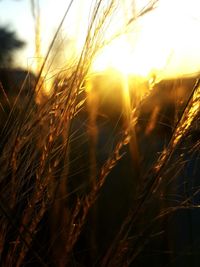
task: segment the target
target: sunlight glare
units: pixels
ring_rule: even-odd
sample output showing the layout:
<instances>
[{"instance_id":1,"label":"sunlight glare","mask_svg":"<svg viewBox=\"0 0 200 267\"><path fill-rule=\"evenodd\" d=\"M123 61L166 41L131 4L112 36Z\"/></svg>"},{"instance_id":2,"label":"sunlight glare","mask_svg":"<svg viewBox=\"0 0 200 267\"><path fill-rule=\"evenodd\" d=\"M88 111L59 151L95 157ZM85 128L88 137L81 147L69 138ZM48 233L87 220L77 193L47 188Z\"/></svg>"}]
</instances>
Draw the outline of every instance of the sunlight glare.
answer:
<instances>
[{"instance_id":1,"label":"sunlight glare","mask_svg":"<svg viewBox=\"0 0 200 267\"><path fill-rule=\"evenodd\" d=\"M160 75L161 77L172 76L178 76L190 73L198 72L200 69L200 52L199 54L200 38L198 31L200 25L200 21L196 10L200 8L200 1L191 1L191 4L186 1L170 1L159 1L159 5L157 8L138 20L133 26L131 32L117 38L110 44L104 47L98 54L93 64L93 70L99 72L111 68L113 68L123 73L139 75L145 77L149 77L152 73Z\"/></svg>"}]
</instances>

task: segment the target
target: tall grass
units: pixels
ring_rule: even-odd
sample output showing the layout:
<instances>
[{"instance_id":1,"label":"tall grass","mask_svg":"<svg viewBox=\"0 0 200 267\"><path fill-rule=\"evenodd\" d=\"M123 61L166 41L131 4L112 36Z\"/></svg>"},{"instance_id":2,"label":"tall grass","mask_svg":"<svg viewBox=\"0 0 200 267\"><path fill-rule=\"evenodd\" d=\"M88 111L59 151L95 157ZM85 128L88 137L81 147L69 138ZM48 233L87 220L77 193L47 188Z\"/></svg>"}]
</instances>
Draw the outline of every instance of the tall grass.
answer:
<instances>
[{"instance_id":1,"label":"tall grass","mask_svg":"<svg viewBox=\"0 0 200 267\"><path fill-rule=\"evenodd\" d=\"M168 245L171 241L167 236L173 229L169 218L178 210L199 208L199 202L195 200L198 196L199 188L195 173L189 172L193 185L190 189L190 182L181 180L191 160L194 170L193 158L199 146L199 138L193 139L194 131L198 138L199 105L199 79L178 113L179 117L176 123L167 126L173 128L167 132L164 127L160 130L159 125L164 122L157 120L151 133L146 134L144 129L148 124L145 120L144 112L149 100L156 99L159 95L154 86L143 95L141 99L132 103L129 94L128 81L124 77L118 86L126 93L117 110L112 114L92 81L89 71L96 54L105 45L104 34L108 23L118 8L117 1L113 0L108 1L96 0L84 44L80 56L63 71L57 72L51 89L51 94L37 106L34 100L43 88L45 80L56 56L54 48L56 41L73 1L71 1L54 37L39 72L35 86L25 101L20 101L25 85L21 89L14 102L10 104L9 97L2 86L3 96L11 106L9 114L2 120L0 166L0 212L0 261L2 266L146 266L150 262L157 266L163 266L166 261L166 249L173 256L173 246ZM153 2L141 11L137 17L142 16L153 9L155 3ZM187 190L180 193L178 189L184 185L188 186ZM166 103L158 100L160 111ZM161 250L155 253L150 250L151 246ZM135 16L127 26L135 21ZM168 265L172 258L168 257ZM128 190L123 192L120 188ZM36 41L38 54L38 42ZM176 220L181 226L180 220Z\"/></svg>"}]
</instances>

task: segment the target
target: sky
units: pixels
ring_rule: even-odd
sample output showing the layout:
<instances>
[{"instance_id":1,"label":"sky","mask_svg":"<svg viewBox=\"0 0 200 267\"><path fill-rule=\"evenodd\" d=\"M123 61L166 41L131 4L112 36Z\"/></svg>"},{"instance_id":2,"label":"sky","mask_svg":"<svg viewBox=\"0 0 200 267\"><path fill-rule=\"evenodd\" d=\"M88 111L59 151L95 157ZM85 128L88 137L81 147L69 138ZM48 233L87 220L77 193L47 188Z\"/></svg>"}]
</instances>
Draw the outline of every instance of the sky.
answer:
<instances>
[{"instance_id":1,"label":"sky","mask_svg":"<svg viewBox=\"0 0 200 267\"><path fill-rule=\"evenodd\" d=\"M17 64L21 64L24 67L31 62L34 56L35 44L35 26L34 21L31 10L31 5L29 0L0 0L0 25L4 25L9 26L9 28L16 31L19 38L26 41L26 46L22 53L18 53L19 58L18 59ZM58 1L50 0L40 0L40 6L41 28L41 41L44 52L45 53L51 39L52 39L56 29L68 5L69 0L56 0ZM71 28L69 26L68 30L70 35Z\"/></svg>"},{"instance_id":2,"label":"sky","mask_svg":"<svg viewBox=\"0 0 200 267\"><path fill-rule=\"evenodd\" d=\"M200 0L160 0L156 9L140 19L134 24L132 29L129 33L115 40L112 44L101 51L94 64L95 70L101 70L107 67L115 67L125 72L132 72L145 76L154 71L158 71L164 76L177 76L194 73L200 70ZM27 67L31 64L34 59L34 21L31 12L30 0L0 0L0 25L8 25L11 29L16 31L19 38L27 42L26 48L21 52L17 54L16 64ZM70 1L68 0L40 0L42 57L44 56L50 41L59 23L65 12ZM64 24L62 35L66 34L68 39L75 39L78 35L80 43L80 36L84 37L84 32L87 28L88 19L90 12L91 6L94 0L75 0ZM126 19L134 13L134 10L129 8L130 0L121 0L122 13L117 14L125 14ZM148 1L142 0L135 0L136 10L141 9ZM116 15L112 24L113 29L118 27L118 19ZM79 46L78 41L75 45Z\"/></svg>"}]
</instances>

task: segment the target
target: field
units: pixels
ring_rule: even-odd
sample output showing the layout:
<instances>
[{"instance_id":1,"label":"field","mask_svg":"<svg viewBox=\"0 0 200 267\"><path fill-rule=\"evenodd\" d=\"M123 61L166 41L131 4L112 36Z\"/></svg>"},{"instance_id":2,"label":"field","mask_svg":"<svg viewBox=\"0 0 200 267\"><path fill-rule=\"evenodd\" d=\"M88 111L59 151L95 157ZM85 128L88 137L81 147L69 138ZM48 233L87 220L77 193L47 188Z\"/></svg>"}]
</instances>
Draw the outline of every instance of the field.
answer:
<instances>
[{"instance_id":1,"label":"field","mask_svg":"<svg viewBox=\"0 0 200 267\"><path fill-rule=\"evenodd\" d=\"M26 266L85 266L118 267L133 266L140 267L151 266L188 267L199 266L200 256L200 232L199 228L200 182L199 156L200 140L200 82L199 75L160 79L153 75L148 79L114 69L98 72L91 72L92 63L98 51L105 43L102 33L115 9L115 1L103 1L99 0L94 7L85 41L81 53L77 59L52 75L51 67L58 63L54 62L58 47L57 39L67 12L56 32L44 61L35 75L31 72L11 69L0 69L0 188L0 266ZM153 10L154 5L147 5L138 15L137 19ZM52 80L48 84L50 74Z\"/></svg>"}]
</instances>

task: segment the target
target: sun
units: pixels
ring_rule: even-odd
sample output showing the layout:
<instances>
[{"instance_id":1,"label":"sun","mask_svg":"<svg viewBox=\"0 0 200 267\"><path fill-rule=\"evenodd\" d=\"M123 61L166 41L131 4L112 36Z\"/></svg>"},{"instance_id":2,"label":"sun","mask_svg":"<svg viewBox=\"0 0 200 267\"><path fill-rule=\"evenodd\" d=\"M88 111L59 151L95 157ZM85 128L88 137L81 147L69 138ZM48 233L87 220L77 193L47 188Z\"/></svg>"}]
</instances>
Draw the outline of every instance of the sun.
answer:
<instances>
[{"instance_id":1,"label":"sun","mask_svg":"<svg viewBox=\"0 0 200 267\"><path fill-rule=\"evenodd\" d=\"M162 70L165 66L172 52L172 48L169 40L158 39L158 37L152 36L150 29L148 29L152 26L148 24L148 26L136 35L135 33L133 34L134 38L132 38L131 34L125 34L116 39L110 44L104 47L97 55L93 63L92 68L95 71L103 71L110 68L116 69L122 73L127 75L131 74L138 75L144 77L148 77L149 73Z\"/></svg>"},{"instance_id":2,"label":"sun","mask_svg":"<svg viewBox=\"0 0 200 267\"><path fill-rule=\"evenodd\" d=\"M159 1L158 7L154 10L145 15L134 23L132 30L127 33L125 28L124 30L124 34L114 40L108 45L102 48L97 54L92 65L93 71L101 72L111 68L115 69L125 74L132 74L141 76L145 78L149 77L151 73L155 73L163 78L175 76L179 76L200 71L200 53L198 48L200 45L200 38L197 33L200 26L200 18L197 12L197 8L200 8L200 4L198 1L192 0L190 5L187 1L170 1Z\"/></svg>"}]
</instances>

